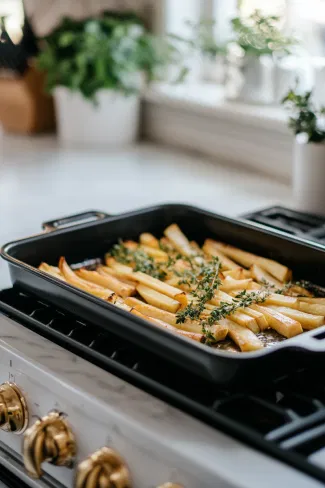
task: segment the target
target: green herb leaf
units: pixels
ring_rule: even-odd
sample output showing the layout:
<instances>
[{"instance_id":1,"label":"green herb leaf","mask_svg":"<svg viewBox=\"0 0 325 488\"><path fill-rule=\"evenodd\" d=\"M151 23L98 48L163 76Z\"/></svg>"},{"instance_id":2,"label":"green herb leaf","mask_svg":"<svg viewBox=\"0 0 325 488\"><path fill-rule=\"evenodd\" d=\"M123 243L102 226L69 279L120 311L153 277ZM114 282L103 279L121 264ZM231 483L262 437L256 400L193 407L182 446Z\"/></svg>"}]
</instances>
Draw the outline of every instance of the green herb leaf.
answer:
<instances>
[{"instance_id":1,"label":"green herb leaf","mask_svg":"<svg viewBox=\"0 0 325 488\"><path fill-rule=\"evenodd\" d=\"M137 93L142 89L142 73L146 75L149 80L158 79L160 73L164 75L168 66L172 64L177 67L180 72L179 81L183 80L186 73L182 66L183 60L183 54L176 46L176 42L168 38L160 38L149 33L145 28L141 19L134 14L124 13L103 12L99 17L80 20L64 18L61 22L51 33L42 39L42 49L37 59L37 67L47 74L47 90L51 92L58 86L63 86L74 91L78 91L86 98L95 102L96 93L101 89L111 89L127 95Z\"/></svg>"},{"instance_id":2,"label":"green herb leaf","mask_svg":"<svg viewBox=\"0 0 325 488\"><path fill-rule=\"evenodd\" d=\"M119 241L119 243L113 246L113 247L109 254L113 257L119 262L123 264L132 265L134 271L140 271L149 275L155 278L162 280L166 277L166 272L156 263L155 263L154 259L141 249L139 248L133 250L128 248L124 245L122 241Z\"/></svg>"},{"instance_id":3,"label":"green herb leaf","mask_svg":"<svg viewBox=\"0 0 325 488\"><path fill-rule=\"evenodd\" d=\"M258 56L267 55L271 55L274 53L289 54L291 47L297 44L297 39L284 35L278 26L278 23L280 19L278 16L264 16L259 10L255 10L247 19L236 17L231 20L232 27L236 37L235 41L243 50L248 55Z\"/></svg>"}]
</instances>

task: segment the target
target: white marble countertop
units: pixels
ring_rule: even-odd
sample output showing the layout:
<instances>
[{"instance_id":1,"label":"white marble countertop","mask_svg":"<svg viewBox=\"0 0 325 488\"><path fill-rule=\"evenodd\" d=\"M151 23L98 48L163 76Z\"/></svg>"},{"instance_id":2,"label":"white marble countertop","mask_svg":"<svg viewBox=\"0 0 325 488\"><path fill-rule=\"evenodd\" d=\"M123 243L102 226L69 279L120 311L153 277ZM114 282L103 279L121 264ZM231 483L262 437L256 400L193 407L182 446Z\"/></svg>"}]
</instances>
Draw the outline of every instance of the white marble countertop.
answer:
<instances>
[{"instance_id":1,"label":"white marble countertop","mask_svg":"<svg viewBox=\"0 0 325 488\"><path fill-rule=\"evenodd\" d=\"M3 161L0 156L0 244L39 232L43 221L91 209L103 210L109 213L116 213L158 203L175 202L189 203L224 214L236 215L259 208L280 203L289 205L291 197L291 190L287 185L255 173L244 171L229 164L208 160L198 155L188 154L171 149L146 143L122 149L93 149L80 147L71 149L61 148L53 136L31 137L5 136L3 142ZM6 264L2 261L0 265L0 287L8 286L9 282Z\"/></svg>"}]
</instances>

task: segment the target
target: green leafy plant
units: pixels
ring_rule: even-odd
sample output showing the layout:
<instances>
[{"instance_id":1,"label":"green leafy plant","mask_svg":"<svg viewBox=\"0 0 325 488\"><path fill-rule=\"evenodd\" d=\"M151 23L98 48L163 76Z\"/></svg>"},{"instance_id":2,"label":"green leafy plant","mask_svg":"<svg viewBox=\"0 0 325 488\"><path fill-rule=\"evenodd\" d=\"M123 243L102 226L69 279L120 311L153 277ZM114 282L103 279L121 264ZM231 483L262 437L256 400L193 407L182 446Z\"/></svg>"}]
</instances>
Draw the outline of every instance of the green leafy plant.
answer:
<instances>
[{"instance_id":1,"label":"green leafy plant","mask_svg":"<svg viewBox=\"0 0 325 488\"><path fill-rule=\"evenodd\" d=\"M242 48L245 54L254 56L271 55L275 53L284 54L290 54L290 48L298 42L292 37L285 36L278 27L277 24L280 19L278 16L263 16L259 10L255 10L246 20L240 17L233 18L231 22L233 30L236 36L235 42Z\"/></svg>"},{"instance_id":2,"label":"green leafy plant","mask_svg":"<svg viewBox=\"0 0 325 488\"><path fill-rule=\"evenodd\" d=\"M155 80L165 72L167 65L174 63L180 64L181 54L176 45L169 39L161 39L151 34L145 27L140 18L133 14L119 14L106 12L97 18L92 18L80 21L65 18L49 35L42 39L42 49L37 59L37 64L39 68L47 73L47 89L51 92L56 86L63 86L82 93L85 98L95 99L96 92L101 89L111 89L127 94L137 93L141 87L142 74L146 76L148 80ZM186 70L180 69L180 78L186 76Z\"/></svg>"},{"instance_id":3,"label":"green leafy plant","mask_svg":"<svg viewBox=\"0 0 325 488\"><path fill-rule=\"evenodd\" d=\"M297 93L296 88L290 90L287 95L283 98L282 102L286 108L290 111L289 123L288 124L289 128L293 130L294 134L301 137L306 142L313 142L320 143L325 140L325 126L324 122L325 112L325 107L321 107L320 109L316 109L311 99L312 93L310 90L302 94Z\"/></svg>"}]
</instances>

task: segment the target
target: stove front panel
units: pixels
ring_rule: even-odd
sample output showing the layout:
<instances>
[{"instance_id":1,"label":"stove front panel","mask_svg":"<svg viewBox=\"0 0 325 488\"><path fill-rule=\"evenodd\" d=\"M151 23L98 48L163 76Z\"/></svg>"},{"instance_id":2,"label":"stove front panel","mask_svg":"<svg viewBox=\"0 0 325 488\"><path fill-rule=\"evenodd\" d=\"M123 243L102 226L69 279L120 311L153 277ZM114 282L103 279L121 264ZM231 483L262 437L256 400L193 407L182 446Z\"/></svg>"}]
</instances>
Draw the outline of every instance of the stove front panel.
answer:
<instances>
[{"instance_id":1,"label":"stove front panel","mask_svg":"<svg viewBox=\"0 0 325 488\"><path fill-rule=\"evenodd\" d=\"M65 413L76 438L77 448L77 463L104 446L112 447L124 458L130 470L134 488L155 488L167 482L177 483L187 488L208 488L271 487L291 484L298 488L317 488L323 484L271 458L259 453L127 383L87 362L2 315L0 319L0 383L9 381L17 384L25 394L30 414L30 425L53 409ZM66 488L73 488L74 470L43 463L44 471ZM0 441L20 456L22 450L22 436L0 431Z\"/></svg>"},{"instance_id":2,"label":"stove front panel","mask_svg":"<svg viewBox=\"0 0 325 488\"><path fill-rule=\"evenodd\" d=\"M93 371L104 373L89 363L85 369L85 361L29 331L17 325L3 315L0 319L0 384L7 381L17 384L26 398L30 416L30 425L53 410L65 413L76 438L77 448L77 463L104 446L113 447L126 461L132 475L134 488L153 488L169 481L180 483L187 488L210 487L215 486L215 473L186 458L187 443L192 442L193 450L199 449L200 445L196 445L196 439L185 439L181 431L177 444L170 445L169 440L173 428L174 414L186 416L130 385L107 373L99 383ZM12 347L4 347L4 341L9 341L18 347L24 335L24 349L49 365L55 365L55 369L63 376L67 374L74 384L69 384L63 382L38 363L29 360ZM64 467L57 467L44 462L43 470L66 487L72 488L75 470ZM19 455L22 451L22 436L0 431L0 440ZM94 385L103 391L101 396L110 400L106 404L100 399L90 396L74 387L75 383ZM151 430L150 424L158 424L160 417L164 425L169 416L171 421L160 431ZM218 487L233 488L234 484L220 478ZM146 422L139 422L138 415L139 410L146 418ZM126 410L133 411L133 415L126 415ZM211 449L211 439L206 447ZM13 332L18 330L20 339Z\"/></svg>"}]
</instances>

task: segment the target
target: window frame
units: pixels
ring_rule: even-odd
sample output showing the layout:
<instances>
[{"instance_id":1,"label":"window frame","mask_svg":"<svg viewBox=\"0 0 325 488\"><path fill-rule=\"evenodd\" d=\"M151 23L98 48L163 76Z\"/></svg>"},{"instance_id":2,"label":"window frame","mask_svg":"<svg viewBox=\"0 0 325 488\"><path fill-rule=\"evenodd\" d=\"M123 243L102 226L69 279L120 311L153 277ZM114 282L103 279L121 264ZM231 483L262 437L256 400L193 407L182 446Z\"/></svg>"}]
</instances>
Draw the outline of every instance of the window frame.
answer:
<instances>
[{"instance_id":1,"label":"window frame","mask_svg":"<svg viewBox=\"0 0 325 488\"><path fill-rule=\"evenodd\" d=\"M143 126L142 131L145 138L161 143L196 152L221 161L234 163L239 166L266 174L289 183L291 176L292 137L287 127L285 113L281 107L261 106L212 99L207 101L195 96L195 89L203 93L212 84L207 82L203 71L202 81L198 84L193 86L194 95L188 96L179 93L178 88L163 84L154 84L143 93ZM157 17L161 14L158 32L166 34L168 30L164 24L165 16L165 0L159 0L158 4ZM201 15L210 11L213 6L213 0L203 0L200 11Z\"/></svg>"}]
</instances>

